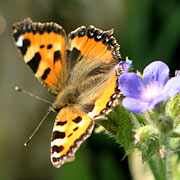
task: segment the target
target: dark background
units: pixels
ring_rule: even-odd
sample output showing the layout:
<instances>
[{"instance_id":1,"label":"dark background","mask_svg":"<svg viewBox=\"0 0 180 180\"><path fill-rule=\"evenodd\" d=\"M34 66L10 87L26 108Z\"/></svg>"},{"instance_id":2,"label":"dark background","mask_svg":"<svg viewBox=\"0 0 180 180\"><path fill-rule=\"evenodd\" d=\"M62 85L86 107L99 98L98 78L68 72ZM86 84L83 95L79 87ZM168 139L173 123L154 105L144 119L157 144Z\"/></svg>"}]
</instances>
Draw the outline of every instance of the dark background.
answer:
<instances>
[{"instance_id":1,"label":"dark background","mask_svg":"<svg viewBox=\"0 0 180 180\"><path fill-rule=\"evenodd\" d=\"M49 21L53 21L63 26L67 33L82 25L93 25L101 29L106 30L114 28L114 35L121 46L120 50L123 60L127 56L133 60L134 70L138 70L142 71L146 65L155 60L161 60L167 63L170 67L172 77L174 74L175 69L180 69L180 0L166 0L168 1L159 0L155 1L151 0L76 0L32 0L27 1L21 0L0 0L0 119L0 180L24 180L33 179L37 180L46 179L55 180L59 179L66 180L72 179L91 180L104 180L131 179L127 158L123 159L124 155L123 149L118 146L113 138L104 133L99 134L93 133L91 137L83 144L76 154L76 158L75 162L66 164L59 169L54 168L51 164L49 156L50 138L55 117L55 113L50 115L34 137L26 149L23 144L38 124L45 113L48 105L35 99L14 91L14 87L17 85L33 93L54 102L54 98L44 89L25 64L22 58L19 54L12 40L11 33L11 27L14 22L21 21L27 17L31 17L33 21L39 21L44 22Z\"/></svg>"}]
</instances>

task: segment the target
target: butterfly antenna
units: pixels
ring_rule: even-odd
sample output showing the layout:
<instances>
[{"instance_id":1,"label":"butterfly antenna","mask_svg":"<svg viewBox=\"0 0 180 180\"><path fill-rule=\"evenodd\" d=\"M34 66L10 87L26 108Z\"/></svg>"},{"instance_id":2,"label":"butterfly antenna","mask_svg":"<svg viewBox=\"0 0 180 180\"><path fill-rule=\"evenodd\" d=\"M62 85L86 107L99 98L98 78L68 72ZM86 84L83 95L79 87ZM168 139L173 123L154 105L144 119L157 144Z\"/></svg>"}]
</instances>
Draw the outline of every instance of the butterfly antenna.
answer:
<instances>
[{"instance_id":1,"label":"butterfly antenna","mask_svg":"<svg viewBox=\"0 0 180 180\"><path fill-rule=\"evenodd\" d=\"M32 93L22 89L17 86L16 85L15 90L23 93L35 98L41 101L48 103L48 104L52 104L53 103L49 101L38 96L37 96Z\"/></svg>"},{"instance_id":2,"label":"butterfly antenna","mask_svg":"<svg viewBox=\"0 0 180 180\"><path fill-rule=\"evenodd\" d=\"M31 135L26 141L24 144L24 146L27 146L32 138L40 127L44 121L51 111L51 108L49 108L47 112L38 125L34 131Z\"/></svg>"}]
</instances>

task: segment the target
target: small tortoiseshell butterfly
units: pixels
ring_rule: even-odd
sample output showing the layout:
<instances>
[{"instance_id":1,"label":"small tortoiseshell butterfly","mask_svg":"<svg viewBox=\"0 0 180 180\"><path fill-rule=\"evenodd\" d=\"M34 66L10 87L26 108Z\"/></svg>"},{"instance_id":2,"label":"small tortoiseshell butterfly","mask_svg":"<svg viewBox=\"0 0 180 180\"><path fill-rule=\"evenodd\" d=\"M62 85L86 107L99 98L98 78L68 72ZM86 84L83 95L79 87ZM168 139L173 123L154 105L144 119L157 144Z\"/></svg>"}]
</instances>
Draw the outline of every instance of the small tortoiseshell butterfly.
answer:
<instances>
[{"instance_id":1,"label":"small tortoiseshell butterfly","mask_svg":"<svg viewBox=\"0 0 180 180\"><path fill-rule=\"evenodd\" d=\"M22 22L17 23L13 25L13 35L16 45L20 50L25 62L31 69L35 75L47 89L51 93L56 96L56 100L52 105L53 110L57 112L52 134L51 145L51 160L53 165L58 168L66 162L74 161L75 153L83 141L89 137L94 127L94 119L105 116L111 110L120 94L120 92L117 81L118 77L121 73L121 71L117 65L121 59L119 51L119 46L113 36L113 30L103 31L92 26L92 25L87 28L82 26L73 31L67 36L66 35L64 29L59 25L52 22L48 23L32 22L29 17Z\"/></svg>"}]
</instances>

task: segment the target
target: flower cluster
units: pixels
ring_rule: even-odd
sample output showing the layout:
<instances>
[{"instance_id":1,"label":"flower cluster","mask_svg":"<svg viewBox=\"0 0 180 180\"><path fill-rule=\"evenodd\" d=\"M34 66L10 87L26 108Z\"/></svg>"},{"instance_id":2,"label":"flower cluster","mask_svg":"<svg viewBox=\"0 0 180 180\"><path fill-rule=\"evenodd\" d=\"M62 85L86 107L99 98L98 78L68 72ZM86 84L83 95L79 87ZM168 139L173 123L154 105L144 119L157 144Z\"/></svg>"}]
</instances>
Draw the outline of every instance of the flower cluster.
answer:
<instances>
[{"instance_id":1,"label":"flower cluster","mask_svg":"<svg viewBox=\"0 0 180 180\"><path fill-rule=\"evenodd\" d=\"M137 149L141 152L142 162L147 162L154 175L155 179L174 179L171 176L173 170L171 164L174 162L173 166L179 169L180 165L180 157L173 153L179 149L180 141L180 71L177 70L174 77L169 78L170 72L169 68L165 63L158 61L153 62L146 67L141 75L140 73L128 72L131 70L132 62L127 57L126 61L121 62L120 65L125 73L118 78L119 87L123 96L121 98L119 102L112 112L107 115L107 119L101 122L104 128L108 130L116 138L116 142L120 144L124 149L126 154L131 153L133 149ZM157 167L162 167L158 172ZM176 179L180 179L180 174L179 174Z\"/></svg>"},{"instance_id":2,"label":"flower cluster","mask_svg":"<svg viewBox=\"0 0 180 180\"><path fill-rule=\"evenodd\" d=\"M180 76L177 76L172 78L168 80L169 74L169 70L168 66L164 63L160 61L155 61L149 65L144 69L142 77L141 77L135 73L132 72L121 75L119 79L119 83L120 89L122 93L125 97L122 102L122 105L127 109L133 112L138 113L143 113L147 111L153 110L156 106L158 104L162 102L166 102L168 98L173 96L179 93L180 91Z\"/></svg>"}]
</instances>

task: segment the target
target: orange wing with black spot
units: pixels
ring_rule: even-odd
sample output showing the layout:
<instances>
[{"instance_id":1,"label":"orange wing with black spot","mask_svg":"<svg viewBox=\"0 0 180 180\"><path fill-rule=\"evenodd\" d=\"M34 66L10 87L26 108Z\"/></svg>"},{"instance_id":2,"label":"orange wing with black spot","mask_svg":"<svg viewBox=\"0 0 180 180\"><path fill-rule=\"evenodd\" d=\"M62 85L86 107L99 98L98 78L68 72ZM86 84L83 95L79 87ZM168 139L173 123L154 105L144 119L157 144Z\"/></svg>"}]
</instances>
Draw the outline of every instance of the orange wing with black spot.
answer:
<instances>
[{"instance_id":1,"label":"orange wing with black spot","mask_svg":"<svg viewBox=\"0 0 180 180\"><path fill-rule=\"evenodd\" d=\"M67 38L62 27L54 23L34 23L29 18L23 21L25 22L17 23L13 26L13 36L16 44L23 56L25 61L30 67L35 75L48 89L51 93L57 95L56 101L54 103L55 107L59 110L54 126L51 142L51 161L55 167L59 167L66 162L73 161L75 157L75 153L83 141L89 137L94 127L94 119L104 116L111 110L120 94L121 94L117 83L118 77L122 71L117 65L121 59L119 51L119 46L113 36L113 30L103 31L92 26L87 28L83 26L70 33Z\"/></svg>"},{"instance_id":2,"label":"orange wing with black spot","mask_svg":"<svg viewBox=\"0 0 180 180\"><path fill-rule=\"evenodd\" d=\"M107 31L103 31L91 25L87 28L84 26L82 26L71 32L68 36L68 49L72 52L76 53L75 52L79 51L81 56L80 58L76 58L77 62L79 59L83 61L83 58L88 59L90 59L98 64L99 62L104 63L109 63L115 61L116 61L116 64L120 59L119 46L116 41L114 37L112 36L113 32L113 29Z\"/></svg>"},{"instance_id":3,"label":"orange wing with black spot","mask_svg":"<svg viewBox=\"0 0 180 180\"><path fill-rule=\"evenodd\" d=\"M35 75L48 89L52 93L56 95L62 87L62 85L67 79L66 51L66 36L64 31L62 27L55 23L40 23L32 22L30 18L26 18L23 22L17 23L13 25L13 35L15 42L17 46L20 50L23 56L25 63L27 63L32 70Z\"/></svg>"},{"instance_id":4,"label":"orange wing with black spot","mask_svg":"<svg viewBox=\"0 0 180 180\"><path fill-rule=\"evenodd\" d=\"M116 40L113 36L113 30L103 31L91 25L87 28L83 26L71 32L68 36L68 42L69 56L73 58L72 54L76 54L76 61L74 64L71 72L73 81L77 82L77 83L81 80L82 83L89 85L88 82L92 81L93 86L86 91L82 91L77 101L80 102L80 105L84 110L89 109L91 110L86 112L89 114L87 115L94 119L108 113L113 106L120 95L121 94L118 85L118 78L122 71L118 64L120 62L121 58L119 51L120 47ZM81 72L77 73L77 69L81 69Z\"/></svg>"},{"instance_id":5,"label":"orange wing with black spot","mask_svg":"<svg viewBox=\"0 0 180 180\"><path fill-rule=\"evenodd\" d=\"M92 119L100 118L104 117L106 115L112 110L121 94L120 89L118 83L118 79L119 75L123 73L122 69L117 67L116 67L110 75L109 75L107 80L99 86L95 88L94 87L94 91L98 91L98 89L101 89L101 93L99 93L99 95L94 102L94 106L92 110L88 114L88 116L94 118Z\"/></svg>"},{"instance_id":6,"label":"orange wing with black spot","mask_svg":"<svg viewBox=\"0 0 180 180\"><path fill-rule=\"evenodd\" d=\"M94 123L90 117L80 111L79 109L71 107L66 107L68 108L63 108L58 114L54 125L52 137L51 142L51 161L54 166L58 168L63 164L66 162L73 161L75 157L74 156L75 153L79 147L82 142L89 137L93 129L94 125Z\"/></svg>"},{"instance_id":7,"label":"orange wing with black spot","mask_svg":"<svg viewBox=\"0 0 180 180\"><path fill-rule=\"evenodd\" d=\"M120 59L119 50L118 52L119 46L112 35L112 31L102 31L91 26L87 28L83 27L79 28L73 32L72 31L68 37L68 46L67 61L70 61L69 65L70 65L71 72L69 80L71 81L72 89L68 88L63 91L67 97L68 92L72 92L73 87L77 87L75 93L70 95L72 100L77 95L74 105L70 104L62 108L58 114L54 125L51 146L51 160L54 166L59 167L66 162L74 161L75 153L83 141L90 136L91 133L94 126L94 119L105 116L114 106L117 99L120 95L120 91L117 82L119 74L121 71L117 65ZM60 95L59 98L55 103L61 102ZM63 101L64 96L61 93Z\"/></svg>"}]
</instances>

